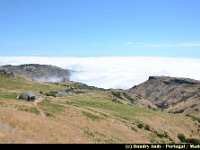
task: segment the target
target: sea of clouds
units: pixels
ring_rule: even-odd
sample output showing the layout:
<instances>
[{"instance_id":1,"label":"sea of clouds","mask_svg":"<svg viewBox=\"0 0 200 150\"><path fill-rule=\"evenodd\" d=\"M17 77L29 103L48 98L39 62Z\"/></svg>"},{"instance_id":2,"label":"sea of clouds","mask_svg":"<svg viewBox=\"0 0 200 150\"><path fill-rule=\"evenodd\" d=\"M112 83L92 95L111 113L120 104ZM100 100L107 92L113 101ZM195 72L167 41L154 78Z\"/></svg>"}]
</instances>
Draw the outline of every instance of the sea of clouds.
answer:
<instances>
[{"instance_id":1,"label":"sea of clouds","mask_svg":"<svg viewBox=\"0 0 200 150\"><path fill-rule=\"evenodd\" d=\"M147 80L149 76L164 76L183 77L195 79L200 81L200 58L177 58L155 57L28 57L22 56L24 57L0 57L0 65L5 65L9 64L14 65L27 64L31 63L32 64L48 64L57 66L62 68L74 70L73 74L72 72L71 80L74 81L85 83L89 85L105 88L117 88L126 89L130 88Z\"/></svg>"}]
</instances>

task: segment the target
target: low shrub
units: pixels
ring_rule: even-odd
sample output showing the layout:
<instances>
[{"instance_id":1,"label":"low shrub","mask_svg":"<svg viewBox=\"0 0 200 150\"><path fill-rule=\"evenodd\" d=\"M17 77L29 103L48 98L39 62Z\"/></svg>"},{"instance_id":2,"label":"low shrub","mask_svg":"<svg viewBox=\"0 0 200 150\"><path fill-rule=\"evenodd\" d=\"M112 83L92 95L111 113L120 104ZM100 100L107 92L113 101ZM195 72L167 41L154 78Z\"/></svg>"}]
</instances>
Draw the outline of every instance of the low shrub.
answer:
<instances>
[{"instance_id":1,"label":"low shrub","mask_svg":"<svg viewBox=\"0 0 200 150\"><path fill-rule=\"evenodd\" d=\"M150 126L149 125L145 125L144 128L146 130L150 131Z\"/></svg>"},{"instance_id":2,"label":"low shrub","mask_svg":"<svg viewBox=\"0 0 200 150\"><path fill-rule=\"evenodd\" d=\"M140 123L139 125L138 123L138 128L142 129L144 126L144 125Z\"/></svg>"},{"instance_id":3,"label":"low shrub","mask_svg":"<svg viewBox=\"0 0 200 150\"><path fill-rule=\"evenodd\" d=\"M188 140L187 138L185 142L193 144L200 144L200 139L190 138L188 138Z\"/></svg>"},{"instance_id":4,"label":"low shrub","mask_svg":"<svg viewBox=\"0 0 200 150\"><path fill-rule=\"evenodd\" d=\"M179 133L177 137L178 137L181 142L185 142L186 140L186 138L184 134L183 133Z\"/></svg>"}]
</instances>

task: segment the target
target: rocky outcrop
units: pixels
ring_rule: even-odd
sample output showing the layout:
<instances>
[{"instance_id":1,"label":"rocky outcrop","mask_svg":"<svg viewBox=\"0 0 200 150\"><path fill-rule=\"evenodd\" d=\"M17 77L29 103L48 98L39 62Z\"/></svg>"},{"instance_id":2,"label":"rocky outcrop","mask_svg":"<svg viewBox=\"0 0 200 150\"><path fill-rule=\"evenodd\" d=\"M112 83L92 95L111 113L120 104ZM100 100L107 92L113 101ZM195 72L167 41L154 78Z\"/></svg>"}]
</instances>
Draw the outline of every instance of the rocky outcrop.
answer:
<instances>
[{"instance_id":1,"label":"rocky outcrop","mask_svg":"<svg viewBox=\"0 0 200 150\"><path fill-rule=\"evenodd\" d=\"M15 73L11 72L4 68L0 68L0 76L13 77L15 77Z\"/></svg>"},{"instance_id":2,"label":"rocky outcrop","mask_svg":"<svg viewBox=\"0 0 200 150\"><path fill-rule=\"evenodd\" d=\"M179 113L192 114L190 115L200 116L200 113L198 108L200 107L200 81L190 79L186 78L177 78L161 76L150 76L148 80L145 82L137 86L135 86L128 91L130 91L135 94L137 94L144 98L148 100L159 108L167 110L171 112ZM191 107L194 106L196 107Z\"/></svg>"},{"instance_id":3,"label":"rocky outcrop","mask_svg":"<svg viewBox=\"0 0 200 150\"><path fill-rule=\"evenodd\" d=\"M28 91L24 91L26 92L23 92L17 97L22 100L35 101L36 99L36 94L32 92Z\"/></svg>"},{"instance_id":4,"label":"rocky outcrop","mask_svg":"<svg viewBox=\"0 0 200 150\"><path fill-rule=\"evenodd\" d=\"M45 82L58 82L69 81L70 77L70 71L66 69L64 69L54 66L48 65L30 64L25 64L27 65L14 66L10 65L2 66L2 68L7 70L7 71L15 73L15 74L29 78L34 81Z\"/></svg>"}]
</instances>

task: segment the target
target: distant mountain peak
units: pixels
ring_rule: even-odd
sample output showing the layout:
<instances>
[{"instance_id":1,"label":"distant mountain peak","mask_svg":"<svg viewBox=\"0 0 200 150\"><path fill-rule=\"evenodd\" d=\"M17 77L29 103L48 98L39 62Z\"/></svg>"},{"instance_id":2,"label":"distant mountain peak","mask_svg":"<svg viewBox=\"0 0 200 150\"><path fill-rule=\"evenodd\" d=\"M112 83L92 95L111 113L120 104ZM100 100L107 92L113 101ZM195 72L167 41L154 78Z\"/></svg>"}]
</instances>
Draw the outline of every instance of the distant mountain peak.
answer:
<instances>
[{"instance_id":1,"label":"distant mountain peak","mask_svg":"<svg viewBox=\"0 0 200 150\"><path fill-rule=\"evenodd\" d=\"M8 65L2 66L2 68L8 70L6 71L12 72L18 75L23 76L27 78L29 78L34 81L45 82L58 82L69 81L70 77L70 70L60 68L55 66L49 65L31 64L25 64L17 66Z\"/></svg>"}]
</instances>

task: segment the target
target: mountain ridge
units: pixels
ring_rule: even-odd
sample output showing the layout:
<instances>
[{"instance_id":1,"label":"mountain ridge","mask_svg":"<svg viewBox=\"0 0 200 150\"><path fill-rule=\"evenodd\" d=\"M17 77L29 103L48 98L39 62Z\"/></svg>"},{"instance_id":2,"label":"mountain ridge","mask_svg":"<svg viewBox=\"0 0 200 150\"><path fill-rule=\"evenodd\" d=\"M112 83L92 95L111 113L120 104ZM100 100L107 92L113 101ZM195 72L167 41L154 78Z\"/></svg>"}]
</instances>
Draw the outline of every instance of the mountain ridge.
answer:
<instances>
[{"instance_id":1,"label":"mountain ridge","mask_svg":"<svg viewBox=\"0 0 200 150\"><path fill-rule=\"evenodd\" d=\"M148 100L159 108L168 111L168 112L181 113L188 115L191 115L196 117L200 117L200 109L199 111L200 103L200 81L187 78L183 78L164 76L150 76L148 80L140 84L129 89L132 93L137 94L144 98Z\"/></svg>"},{"instance_id":2,"label":"mountain ridge","mask_svg":"<svg viewBox=\"0 0 200 150\"><path fill-rule=\"evenodd\" d=\"M15 66L13 65L9 65L1 66L1 68L6 70L6 71L14 73L14 74L22 76L30 79L34 81L43 82L56 82L69 81L70 79L71 70L65 69L60 68L60 67L49 65L31 64L24 64L22 65Z\"/></svg>"}]
</instances>

